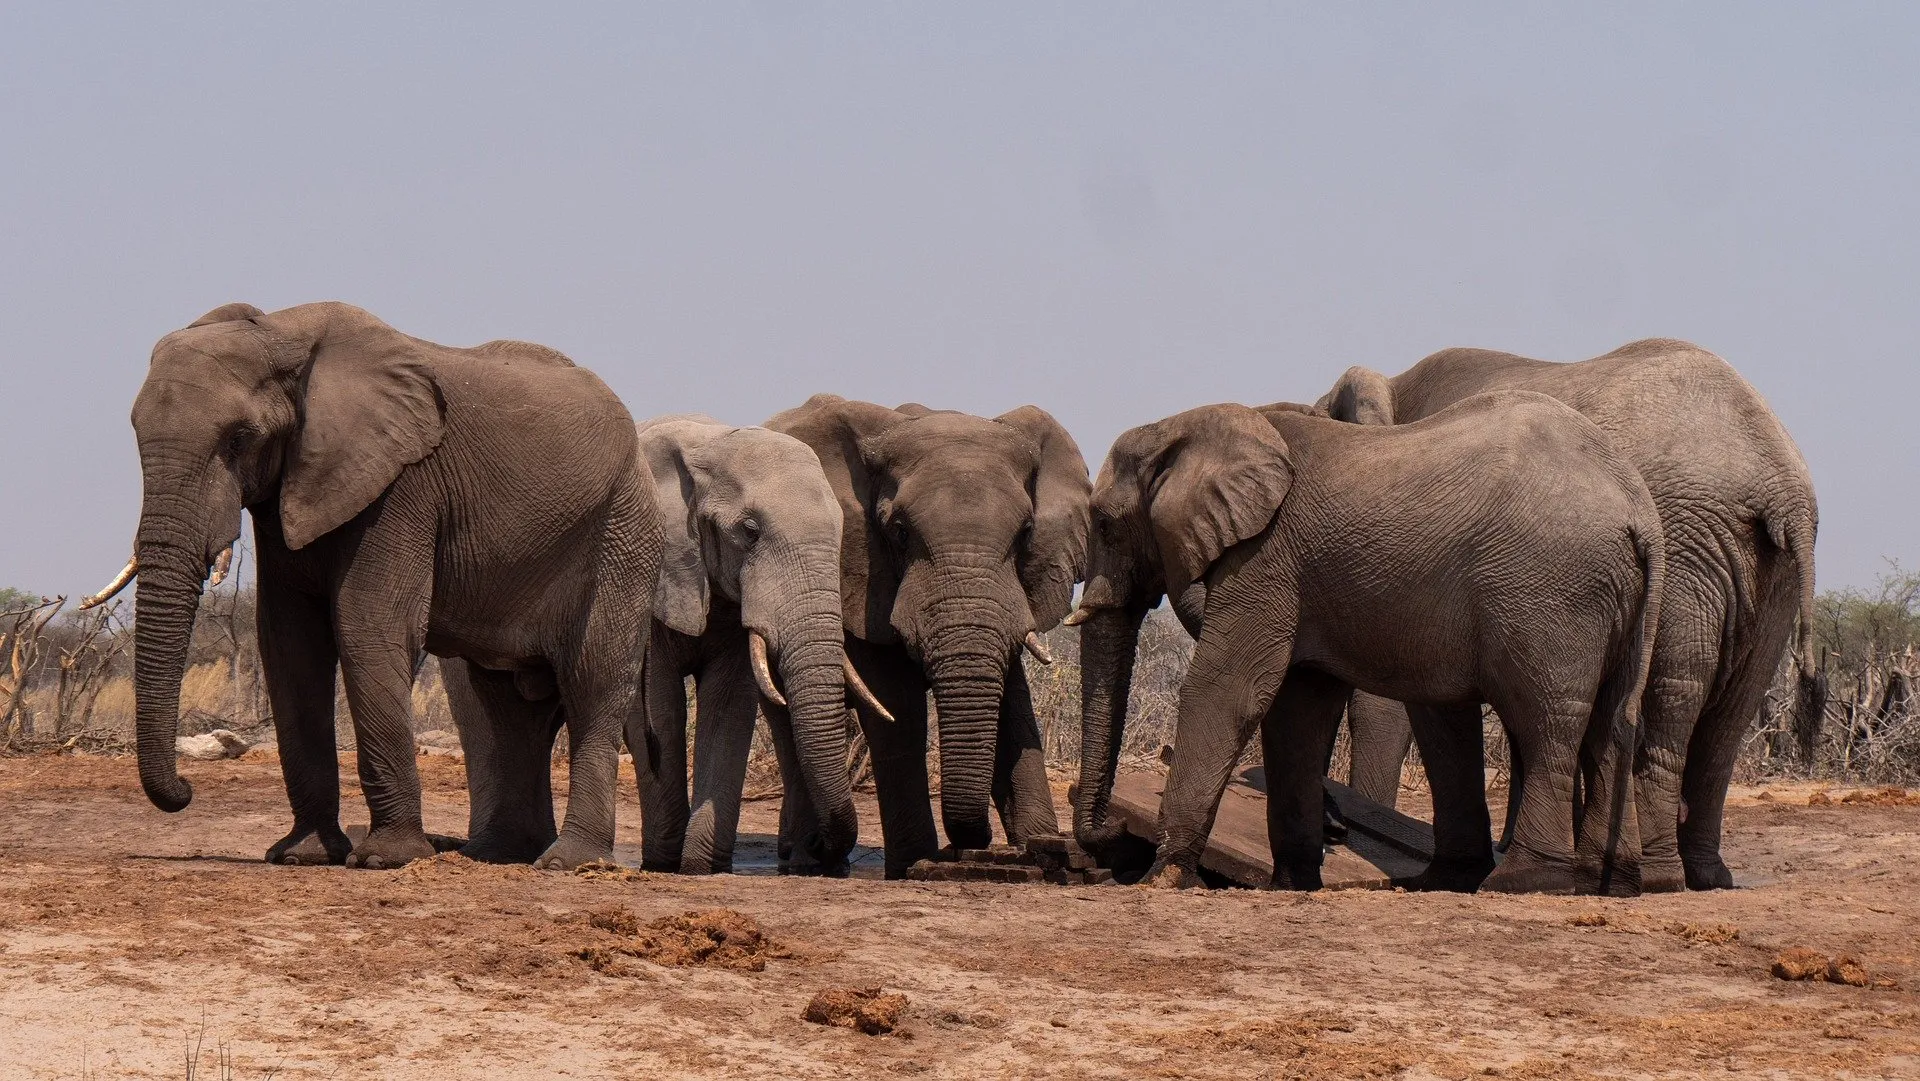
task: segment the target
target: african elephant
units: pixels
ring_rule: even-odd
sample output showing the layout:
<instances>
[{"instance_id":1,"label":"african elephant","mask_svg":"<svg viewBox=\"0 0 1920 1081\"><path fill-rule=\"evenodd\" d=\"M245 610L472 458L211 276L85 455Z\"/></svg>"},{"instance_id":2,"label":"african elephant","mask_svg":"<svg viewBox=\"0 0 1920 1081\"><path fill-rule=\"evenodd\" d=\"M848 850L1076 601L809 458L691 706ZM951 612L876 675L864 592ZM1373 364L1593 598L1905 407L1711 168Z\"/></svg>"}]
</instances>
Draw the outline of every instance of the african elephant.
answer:
<instances>
[{"instance_id":1,"label":"african elephant","mask_svg":"<svg viewBox=\"0 0 1920 1081\"><path fill-rule=\"evenodd\" d=\"M846 660L842 631L840 579L841 511L815 454L803 442L765 428L731 426L703 416L668 416L641 423L638 437L663 509L666 542L641 706L628 722L627 741L634 754L643 805L645 867L694 873L730 871L744 777L757 711L765 713L788 792L782 823L807 824L807 836L782 838L785 865L843 875L858 831L847 768L846 690L865 691ZM696 678L698 704L692 809L688 805L684 678Z\"/></svg>"},{"instance_id":2,"label":"african elephant","mask_svg":"<svg viewBox=\"0 0 1920 1081\"><path fill-rule=\"evenodd\" d=\"M890 878L938 852L926 770L928 686L937 707L942 822L951 847L982 848L991 841L990 799L1010 841L1059 831L1021 655L1023 645L1043 663L1051 663L1038 637L1066 615L1084 558L1090 487L1084 462L1072 438L1051 416L1031 404L989 419L913 405L897 409L818 394L766 423L808 444L820 459L843 515L840 589L848 652L855 668L896 720L882 721L867 702L856 707L872 756Z\"/></svg>"},{"instance_id":3,"label":"african elephant","mask_svg":"<svg viewBox=\"0 0 1920 1081\"><path fill-rule=\"evenodd\" d=\"M1666 536L1669 575L1646 699L1635 785L1643 843L1642 886L1647 890L1726 888L1734 883L1720 853L1723 805L1739 746L1775 673L1798 614L1803 628L1811 628L1817 509L1809 471L1788 433L1755 390L1721 358L1683 341L1650 338L1582 362L1553 363L1482 349L1444 349L1392 379L1358 366L1347 371L1320 403L1334 418L1366 424L1418 422L1469 396L1500 388L1526 389L1554 396L1592 419L1642 476L1658 507ZM1803 633L1799 662L1803 679L1813 674L1810 633Z\"/></svg>"},{"instance_id":4,"label":"african elephant","mask_svg":"<svg viewBox=\"0 0 1920 1081\"><path fill-rule=\"evenodd\" d=\"M619 735L633 696L662 542L652 489L639 469L632 418L599 378L543 346L503 341L456 349L405 336L359 308L329 301L268 313L232 303L161 339L131 414L143 467L143 503L132 566L138 571L135 684L140 780L152 803L169 812L186 808L193 792L175 766L179 695L190 631L209 566L238 536L242 508L251 513L258 556L258 636L294 827L267 851L268 861L391 867L435 851L424 831L410 720L412 679L423 653L469 659L473 688L496 723L487 749L517 760L538 756L540 798L556 725L568 725L572 768L564 830L538 839L495 832L496 824L538 819L529 787L487 789L467 851L490 858L523 857L564 869L611 853ZM333 707L336 664L351 708L371 830L357 845L341 831Z\"/></svg>"},{"instance_id":5,"label":"african elephant","mask_svg":"<svg viewBox=\"0 0 1920 1081\"><path fill-rule=\"evenodd\" d=\"M1261 726L1276 887L1319 887L1325 752L1354 687L1409 703L1435 795L1435 861L1413 886L1515 891L1627 890L1633 878L1634 842L1625 778L1663 570L1659 522L1644 486L1591 422L1546 395L1505 392L1476 397L1420 425L1373 430L1340 423L1297 407L1206 406L1127 431L1112 447L1096 483L1087 588L1069 622L1082 624L1083 752L1074 830L1083 844L1102 850L1114 839L1107 815L1138 625L1164 593L1197 639L1180 697L1173 762L1161 810L1162 841L1148 882L1176 886L1192 881L1229 773L1256 725ZM1500 710L1532 775L1514 844L1494 871L1481 768L1481 702Z\"/></svg>"}]
</instances>

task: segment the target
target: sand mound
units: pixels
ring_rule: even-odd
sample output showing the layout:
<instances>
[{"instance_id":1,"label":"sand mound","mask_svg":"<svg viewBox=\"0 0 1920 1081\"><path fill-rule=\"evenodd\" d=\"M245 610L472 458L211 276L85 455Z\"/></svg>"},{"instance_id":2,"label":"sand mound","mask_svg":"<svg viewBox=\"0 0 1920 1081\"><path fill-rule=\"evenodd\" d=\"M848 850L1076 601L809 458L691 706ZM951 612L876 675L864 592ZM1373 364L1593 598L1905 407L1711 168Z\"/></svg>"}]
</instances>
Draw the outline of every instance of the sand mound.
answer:
<instances>
[{"instance_id":1,"label":"sand mound","mask_svg":"<svg viewBox=\"0 0 1920 1081\"><path fill-rule=\"evenodd\" d=\"M870 1035L879 1035L893 1031L909 1002L903 993L883 993L880 987L862 989L834 988L823 990L814 996L802 1014L803 1021L852 1029Z\"/></svg>"}]
</instances>

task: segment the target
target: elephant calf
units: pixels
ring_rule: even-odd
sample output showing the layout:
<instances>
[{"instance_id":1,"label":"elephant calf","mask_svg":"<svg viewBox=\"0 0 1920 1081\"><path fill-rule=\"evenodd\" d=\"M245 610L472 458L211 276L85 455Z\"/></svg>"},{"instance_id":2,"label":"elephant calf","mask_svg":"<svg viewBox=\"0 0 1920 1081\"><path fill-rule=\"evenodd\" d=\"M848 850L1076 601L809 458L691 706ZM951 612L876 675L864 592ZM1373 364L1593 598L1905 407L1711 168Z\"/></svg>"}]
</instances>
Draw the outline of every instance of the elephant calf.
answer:
<instances>
[{"instance_id":1,"label":"elephant calf","mask_svg":"<svg viewBox=\"0 0 1920 1081\"><path fill-rule=\"evenodd\" d=\"M1388 429L1341 424L1302 407L1207 406L1128 431L1112 447L1095 486L1087 589L1070 622L1082 623L1083 758L1075 834L1096 850L1114 840L1106 817L1139 622L1164 593L1197 640L1180 698L1173 763L1161 811L1162 840L1150 883L1191 882L1231 769L1257 723L1262 728L1276 887L1318 888L1322 850L1322 787L1326 750L1353 687L1414 704L1415 732L1434 787L1436 861L1413 886L1516 891L1631 890L1638 852L1626 777L1664 569L1659 521L1647 488L1590 421L1544 394L1508 392L1478 396L1420 424ZM1508 725L1529 776L1515 842L1494 871L1481 763L1481 702L1491 702Z\"/></svg>"}]
</instances>

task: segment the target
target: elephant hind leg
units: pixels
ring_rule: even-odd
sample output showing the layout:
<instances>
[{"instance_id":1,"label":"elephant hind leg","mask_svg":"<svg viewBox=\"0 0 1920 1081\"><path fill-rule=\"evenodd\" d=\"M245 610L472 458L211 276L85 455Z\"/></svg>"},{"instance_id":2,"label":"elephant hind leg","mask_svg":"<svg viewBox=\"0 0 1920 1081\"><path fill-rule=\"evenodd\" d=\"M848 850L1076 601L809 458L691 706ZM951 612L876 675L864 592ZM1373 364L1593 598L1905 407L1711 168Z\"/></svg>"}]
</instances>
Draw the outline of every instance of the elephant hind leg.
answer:
<instances>
[{"instance_id":1,"label":"elephant hind leg","mask_svg":"<svg viewBox=\"0 0 1920 1081\"><path fill-rule=\"evenodd\" d=\"M1508 723L1514 753L1522 759L1526 778L1513 839L1501 863L1482 883L1482 889L1501 892L1570 893L1578 891L1582 880L1576 866L1575 814L1581 749L1593 710L1593 692L1574 695L1544 696L1537 702L1497 703L1496 708Z\"/></svg>"},{"instance_id":2,"label":"elephant hind leg","mask_svg":"<svg viewBox=\"0 0 1920 1081\"><path fill-rule=\"evenodd\" d=\"M464 662L444 663L443 675L450 706L465 751L471 803L468 841L460 851L470 859L496 863L532 863L557 837L551 790L551 753L562 720L557 699L527 702L515 687L513 673L489 671Z\"/></svg>"},{"instance_id":3,"label":"elephant hind leg","mask_svg":"<svg viewBox=\"0 0 1920 1081\"><path fill-rule=\"evenodd\" d=\"M1427 869L1397 884L1409 889L1474 892L1494 869L1490 821L1485 797L1484 750L1479 702L1439 706L1408 703L1406 709L1414 739L1419 749L1432 794L1435 854Z\"/></svg>"},{"instance_id":4,"label":"elephant hind leg","mask_svg":"<svg viewBox=\"0 0 1920 1081\"><path fill-rule=\"evenodd\" d=\"M1396 806L1402 768L1412 743L1412 731L1406 707L1398 702L1356 690L1351 696L1347 714L1350 740L1349 784L1363 797L1391 808Z\"/></svg>"},{"instance_id":5,"label":"elephant hind leg","mask_svg":"<svg viewBox=\"0 0 1920 1081\"><path fill-rule=\"evenodd\" d=\"M1288 890L1315 890L1322 886L1326 749L1331 745L1351 687L1328 675L1308 669L1296 669L1285 679L1261 723L1262 752L1267 781L1267 823L1274 868L1270 888Z\"/></svg>"}]
</instances>

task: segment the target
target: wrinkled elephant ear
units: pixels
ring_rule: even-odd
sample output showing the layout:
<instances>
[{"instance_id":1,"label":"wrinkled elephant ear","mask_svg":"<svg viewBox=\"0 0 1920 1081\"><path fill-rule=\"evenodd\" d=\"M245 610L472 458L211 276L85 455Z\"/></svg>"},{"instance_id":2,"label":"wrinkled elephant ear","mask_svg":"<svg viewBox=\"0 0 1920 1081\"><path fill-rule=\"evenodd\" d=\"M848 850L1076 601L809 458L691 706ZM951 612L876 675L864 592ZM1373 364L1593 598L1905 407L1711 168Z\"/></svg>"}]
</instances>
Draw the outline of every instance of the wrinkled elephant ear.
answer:
<instances>
[{"instance_id":1,"label":"wrinkled elephant ear","mask_svg":"<svg viewBox=\"0 0 1920 1081\"><path fill-rule=\"evenodd\" d=\"M1375 425L1391 425L1395 423L1395 412L1391 385L1385 376L1369 368L1354 366L1347 370L1328 393L1315 405L1334 419L1352 423Z\"/></svg>"},{"instance_id":2,"label":"wrinkled elephant ear","mask_svg":"<svg viewBox=\"0 0 1920 1081\"><path fill-rule=\"evenodd\" d=\"M297 550L346 523L381 496L406 466L423 459L439 445L443 431L443 404L437 383L418 343L359 309L330 302L289 309L256 319L293 352L292 362L306 371L302 422L285 471L280 496L281 520L287 546Z\"/></svg>"},{"instance_id":3,"label":"wrinkled elephant ear","mask_svg":"<svg viewBox=\"0 0 1920 1081\"><path fill-rule=\"evenodd\" d=\"M255 306L244 302L234 302L219 307L205 314L188 325L188 329L216 324L256 318L266 315L263 311Z\"/></svg>"},{"instance_id":4,"label":"wrinkled elephant ear","mask_svg":"<svg viewBox=\"0 0 1920 1081\"><path fill-rule=\"evenodd\" d=\"M864 641L883 644L897 640L890 616L899 584L898 571L872 512L876 477L872 475L861 452L861 443L911 419L905 414L873 403L852 401L830 394L817 394L798 407L774 415L763 426L800 440L814 450L843 513L841 576L844 622L848 631Z\"/></svg>"},{"instance_id":5,"label":"wrinkled elephant ear","mask_svg":"<svg viewBox=\"0 0 1920 1081\"><path fill-rule=\"evenodd\" d=\"M1231 547L1259 534L1269 525L1293 483L1289 447L1262 414L1239 405L1215 405L1192 410L1127 433L1115 450L1142 462L1139 478L1154 538L1163 563L1167 596L1179 597Z\"/></svg>"},{"instance_id":6,"label":"wrinkled elephant ear","mask_svg":"<svg viewBox=\"0 0 1920 1081\"><path fill-rule=\"evenodd\" d=\"M1028 599L1036 631L1045 632L1059 623L1071 610L1073 585L1083 577L1087 558L1091 486L1084 458L1072 437L1051 415L1034 405L1026 405L997 417L997 421L1022 431L1038 448L1038 467L1033 480L1034 526L1018 557L1018 569Z\"/></svg>"},{"instance_id":7,"label":"wrinkled elephant ear","mask_svg":"<svg viewBox=\"0 0 1920 1081\"><path fill-rule=\"evenodd\" d=\"M699 525L695 519L695 483L688 457L712 432L712 426L679 418L663 418L638 425L641 454L652 476L663 533L664 545L654 600L654 614L663 624L681 633L696 637L705 631L710 606L709 574L702 556Z\"/></svg>"}]
</instances>

